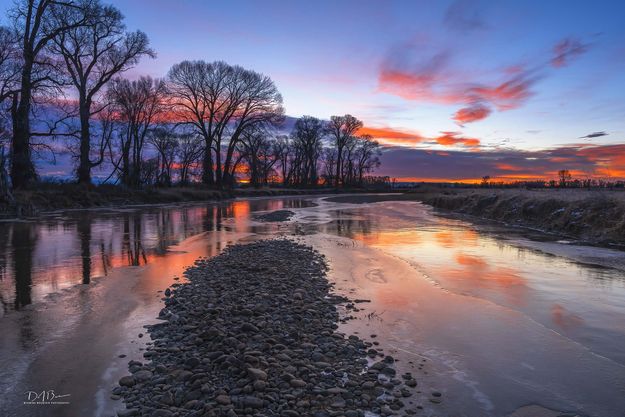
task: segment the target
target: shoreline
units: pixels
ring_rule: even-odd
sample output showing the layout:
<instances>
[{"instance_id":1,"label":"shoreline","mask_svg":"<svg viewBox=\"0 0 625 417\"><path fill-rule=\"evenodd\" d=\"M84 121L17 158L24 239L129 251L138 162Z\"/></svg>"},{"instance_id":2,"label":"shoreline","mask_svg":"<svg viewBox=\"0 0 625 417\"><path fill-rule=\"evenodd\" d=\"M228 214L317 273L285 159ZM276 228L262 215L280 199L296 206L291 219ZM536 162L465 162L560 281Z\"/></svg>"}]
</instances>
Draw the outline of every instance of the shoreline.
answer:
<instances>
[{"instance_id":1,"label":"shoreline","mask_svg":"<svg viewBox=\"0 0 625 417\"><path fill-rule=\"evenodd\" d=\"M545 191L472 189L461 190L445 189L435 190L425 189L408 193L393 195L350 195L329 197L328 201L340 203L362 204L386 201L417 201L430 206L437 210L439 214L466 216L473 220L496 222L508 227L520 228L573 240L580 244L625 250L625 192L586 191L582 190L549 190Z\"/></svg>"},{"instance_id":2,"label":"shoreline","mask_svg":"<svg viewBox=\"0 0 625 417\"><path fill-rule=\"evenodd\" d=\"M195 415L228 416L269 414L287 416L305 415L363 417L365 410L380 415L390 415L403 408L408 415L422 407L411 404L412 388L418 384L411 374L396 375L393 358L382 353L382 349L353 335L348 336L337 332L340 317L337 304L349 309L357 308L354 303L332 293L326 274L327 266L323 257L309 247L283 239L232 245L215 258L199 260L185 273L189 281L165 292L165 307L159 316L165 322L149 327L153 343L144 354L148 363L129 362L131 375L123 377L113 392L114 398L123 398L128 409L118 412L118 416L149 416ZM440 401L440 392L432 394L432 402Z\"/></svg>"},{"instance_id":3,"label":"shoreline","mask_svg":"<svg viewBox=\"0 0 625 417\"><path fill-rule=\"evenodd\" d=\"M220 190L197 187L185 187L159 188L148 190L133 190L114 187L99 186L90 190L76 184L56 184L52 187L45 187L41 190L26 190L15 193L15 204L9 205L5 202L0 202L0 220L9 221L14 219L35 218L58 212L136 207L147 207L173 204L196 203L214 203L242 198L256 198L318 195L351 192L329 188L309 189L267 188L249 188L229 190Z\"/></svg>"}]
</instances>

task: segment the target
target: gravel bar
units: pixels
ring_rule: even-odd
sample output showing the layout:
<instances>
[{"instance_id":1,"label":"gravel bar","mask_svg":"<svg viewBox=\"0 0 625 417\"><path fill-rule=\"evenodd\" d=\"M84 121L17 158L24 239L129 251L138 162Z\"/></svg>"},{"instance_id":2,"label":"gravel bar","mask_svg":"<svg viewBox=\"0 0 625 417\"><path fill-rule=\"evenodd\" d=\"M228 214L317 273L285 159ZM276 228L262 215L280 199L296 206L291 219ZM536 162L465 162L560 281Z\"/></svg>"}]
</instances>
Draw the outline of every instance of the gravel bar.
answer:
<instances>
[{"instance_id":1,"label":"gravel bar","mask_svg":"<svg viewBox=\"0 0 625 417\"><path fill-rule=\"evenodd\" d=\"M284 222L289 220L295 213L289 210L278 210L267 213L255 216L255 220L263 222Z\"/></svg>"},{"instance_id":2,"label":"gravel bar","mask_svg":"<svg viewBox=\"0 0 625 417\"><path fill-rule=\"evenodd\" d=\"M218 257L198 260L186 273L188 283L173 285L173 290L165 290L165 306L159 316L164 322L148 327L153 342L144 354L147 362L130 361L130 375L122 377L113 391L113 396L124 400L127 408L118 412L119 416L171 417L176 416L311 416L320 417L335 416L356 417L368 415L413 415L417 408L407 407L417 381L408 373L396 377L394 359L353 335L347 337L337 331L339 319L338 304L350 306L347 299L331 294L331 286L325 276L327 267L323 257L311 248L286 239L277 239L230 246Z\"/></svg>"}]
</instances>

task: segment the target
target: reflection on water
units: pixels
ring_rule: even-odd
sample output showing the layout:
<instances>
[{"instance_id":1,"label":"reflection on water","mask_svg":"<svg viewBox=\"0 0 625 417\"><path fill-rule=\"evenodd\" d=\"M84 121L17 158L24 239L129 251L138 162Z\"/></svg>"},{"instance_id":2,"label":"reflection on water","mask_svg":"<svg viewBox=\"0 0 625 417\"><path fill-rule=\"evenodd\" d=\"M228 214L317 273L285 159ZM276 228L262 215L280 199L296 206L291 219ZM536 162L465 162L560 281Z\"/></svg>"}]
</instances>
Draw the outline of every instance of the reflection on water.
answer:
<instances>
[{"instance_id":1,"label":"reflection on water","mask_svg":"<svg viewBox=\"0 0 625 417\"><path fill-rule=\"evenodd\" d=\"M357 240L409 261L422 274L448 291L481 299L521 312L546 327L582 344L597 353L625 365L625 273L614 269L590 266L521 246L505 239L501 233L480 233L463 222L433 216L409 203L381 203L337 211L335 220L318 228L322 231ZM406 303L407 291L405 287L384 290L395 293L384 296L390 304Z\"/></svg>"},{"instance_id":2,"label":"reflection on water","mask_svg":"<svg viewBox=\"0 0 625 417\"><path fill-rule=\"evenodd\" d=\"M165 255L170 246L198 233L231 229L245 233L259 233L269 226L250 223L250 212L310 206L311 202L302 198L235 201L229 203L201 206L146 208L131 210L109 210L74 212L31 221L0 223L0 298L2 305L1 316L12 310L18 310L34 302L41 301L46 295L79 284L89 284L94 278L108 275L111 269L123 266L141 266L150 263L154 258ZM223 222L227 219L233 222Z\"/></svg>"},{"instance_id":3,"label":"reflection on water","mask_svg":"<svg viewBox=\"0 0 625 417\"><path fill-rule=\"evenodd\" d=\"M390 202L358 206L334 204L302 198L232 201L220 204L74 212L54 215L34 221L0 223L0 298L2 305L0 328L0 414L3 406L2 394L26 391L34 382L45 381L78 397L74 415L106 415L110 385L125 372L125 363L132 355L141 360L140 343L132 338L144 330L145 318L154 319L163 305L159 293L200 256L215 256L227 245L249 235L300 235L335 260L330 278L349 295L371 300L362 310L382 324L375 332L383 342L423 356L447 379L441 389L456 383L470 388L468 397L455 390L451 396L459 406L448 415L483 416L499 416L510 409L539 399L585 411L584 415L601 416L601 410L615 410L625 401L613 391L623 390L625 355L625 280L623 271L580 264L561 256L554 256L510 240L512 231L472 226L464 222L437 217L418 203ZM297 208L294 221L281 224L253 222L253 212ZM66 410L41 409L38 415L67 417ZM15 395L11 402L19 411L22 400ZM98 390L102 399L94 407L93 392ZM53 295L71 287L75 289L59 296ZM567 379L559 376L574 367ZM558 250L566 254L566 246L560 244ZM38 303L49 298L56 303ZM131 338L136 348L128 350Z\"/></svg>"}]
</instances>

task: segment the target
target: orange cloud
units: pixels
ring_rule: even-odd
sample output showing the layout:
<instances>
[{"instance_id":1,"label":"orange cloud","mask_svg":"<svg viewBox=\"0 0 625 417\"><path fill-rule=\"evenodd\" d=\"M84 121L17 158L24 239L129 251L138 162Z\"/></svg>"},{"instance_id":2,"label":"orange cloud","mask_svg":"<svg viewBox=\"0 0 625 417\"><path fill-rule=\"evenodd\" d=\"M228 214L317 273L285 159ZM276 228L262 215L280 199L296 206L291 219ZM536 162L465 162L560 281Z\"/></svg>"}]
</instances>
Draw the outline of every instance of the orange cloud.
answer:
<instances>
[{"instance_id":1,"label":"orange cloud","mask_svg":"<svg viewBox=\"0 0 625 417\"><path fill-rule=\"evenodd\" d=\"M444 133L440 136L435 138L434 139L437 143L444 146L455 146L460 145L470 147L476 147L480 145L480 139L462 137L459 132L441 132Z\"/></svg>"},{"instance_id":2,"label":"orange cloud","mask_svg":"<svg viewBox=\"0 0 625 417\"><path fill-rule=\"evenodd\" d=\"M461 126L467 123L478 121L484 119L490 115L491 109L484 105L480 103L476 103L467 107L459 109L454 115L453 119Z\"/></svg>"},{"instance_id":3,"label":"orange cloud","mask_svg":"<svg viewBox=\"0 0 625 417\"><path fill-rule=\"evenodd\" d=\"M358 130L358 134L363 135L371 135L382 144L391 145L413 145L424 141L426 139L418 133L414 132L409 132L386 127L375 128L366 126Z\"/></svg>"}]
</instances>

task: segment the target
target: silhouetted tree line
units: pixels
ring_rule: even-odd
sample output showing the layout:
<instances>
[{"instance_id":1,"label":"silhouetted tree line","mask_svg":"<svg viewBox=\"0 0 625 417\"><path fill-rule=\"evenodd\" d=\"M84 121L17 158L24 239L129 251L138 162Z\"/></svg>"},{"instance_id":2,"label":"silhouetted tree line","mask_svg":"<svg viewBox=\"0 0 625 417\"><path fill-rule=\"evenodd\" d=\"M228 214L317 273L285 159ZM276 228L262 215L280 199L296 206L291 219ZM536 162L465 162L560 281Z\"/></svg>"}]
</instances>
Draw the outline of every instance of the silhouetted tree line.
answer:
<instances>
[{"instance_id":1,"label":"silhouetted tree line","mask_svg":"<svg viewBox=\"0 0 625 417\"><path fill-rule=\"evenodd\" d=\"M208 186L229 187L235 184L238 174L246 174L254 186L280 181L285 185L312 186L323 183L341 186L364 184L367 174L379 166L379 144L369 136L357 135L363 123L352 116L333 116L328 123L306 115L299 119L289 136L275 134L284 119L283 99L274 83L268 76L223 62L184 61L173 66L165 78L140 77L134 80L123 78L123 73L137 65L142 58L156 57L146 34L140 31L129 31L119 10L98 0L17 0L7 14L9 26L0 26L0 139L9 153L0 152L1 172L9 159L10 180L0 176L0 191L29 187L38 181L34 158L69 150L74 159L76 182L91 185L93 169L112 168L106 181L128 186L187 184L197 180Z\"/></svg>"},{"instance_id":2,"label":"silhouetted tree line","mask_svg":"<svg viewBox=\"0 0 625 417\"><path fill-rule=\"evenodd\" d=\"M614 181L606 179L578 178L574 178L570 170L562 169L557 172L557 179L545 180L519 181L506 182L500 181L493 181L490 176L483 176L480 185L483 188L526 188L530 189L553 188L575 188L579 189L583 188L590 189L615 189L625 188L625 181Z\"/></svg>"}]
</instances>

